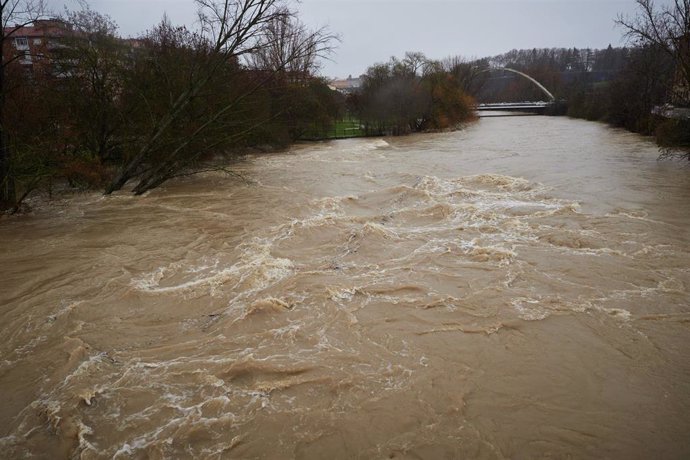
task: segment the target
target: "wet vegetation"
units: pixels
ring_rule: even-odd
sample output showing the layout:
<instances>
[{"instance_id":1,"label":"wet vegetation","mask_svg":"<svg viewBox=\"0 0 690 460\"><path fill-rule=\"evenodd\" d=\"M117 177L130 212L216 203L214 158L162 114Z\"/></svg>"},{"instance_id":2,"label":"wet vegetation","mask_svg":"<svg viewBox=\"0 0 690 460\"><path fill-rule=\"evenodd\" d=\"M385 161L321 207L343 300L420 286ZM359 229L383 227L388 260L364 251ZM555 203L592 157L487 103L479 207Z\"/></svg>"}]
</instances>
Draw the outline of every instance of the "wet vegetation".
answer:
<instances>
[{"instance_id":1,"label":"wet vegetation","mask_svg":"<svg viewBox=\"0 0 690 460\"><path fill-rule=\"evenodd\" d=\"M429 60L422 53L407 53L403 59L391 58L389 62L375 65L369 68L364 75L361 91L349 100L350 111L360 119L367 134L382 135L396 135L422 131L449 129L474 117L474 100L468 96L463 87L455 68L450 61L442 62Z\"/></svg>"},{"instance_id":2,"label":"wet vegetation","mask_svg":"<svg viewBox=\"0 0 690 460\"><path fill-rule=\"evenodd\" d=\"M318 59L328 55L338 38L325 29L311 30L302 25L286 0L196 0L201 20L199 31L176 26L165 18L141 37L123 40L111 18L85 7L58 20L48 20L40 2L15 0L1 3L3 25L18 23L20 27L3 27L2 95L0 207L15 211L28 194L38 189L51 190L57 185L104 190L108 195L127 186L134 194L142 194L175 177L208 170L211 158L237 156L251 148L277 149L301 139L322 139L378 134L399 134L426 129L448 128L472 116L472 103L439 66L420 55L409 55L403 60L372 68L388 72L379 78L372 69L362 96L350 101L328 87L328 81L318 76ZM24 41L28 28L47 31L43 39ZM389 95L405 107L390 105Z\"/></svg>"},{"instance_id":3,"label":"wet vegetation","mask_svg":"<svg viewBox=\"0 0 690 460\"><path fill-rule=\"evenodd\" d=\"M690 160L690 142L690 40L690 1L679 0L658 7L650 0L637 0L638 14L631 18L619 16L617 23L629 40L630 47L616 48L610 46L603 50L570 48L517 50L472 63L478 67L508 67L527 73L542 83L563 103L558 105L556 114L566 114L572 117L601 121L645 135L654 135L665 157L678 157ZM477 99L482 102L537 100L544 97L539 90L526 80L495 72L476 94ZM679 110L674 113L671 106Z\"/></svg>"},{"instance_id":4,"label":"wet vegetation","mask_svg":"<svg viewBox=\"0 0 690 460\"><path fill-rule=\"evenodd\" d=\"M645 135L656 135L660 145L668 145L671 138L680 139L682 134L676 127L689 131L687 122L680 120L669 120L654 113L656 108L661 107L670 100L675 81L675 67L672 60L657 47L649 46L634 48L609 48L601 50L583 49L546 49L516 50L481 61L477 65L505 66L529 74L545 85L562 102L556 114L603 122ZM544 99L542 92L527 80L497 70L493 72L476 96L480 102L506 102Z\"/></svg>"},{"instance_id":5,"label":"wet vegetation","mask_svg":"<svg viewBox=\"0 0 690 460\"><path fill-rule=\"evenodd\" d=\"M197 31L173 25L166 18L137 39L122 39L113 20L86 7L49 20L41 1L9 0L0 2L3 60L0 72L0 210L16 211L30 192L66 187L77 189L100 189L108 194L125 188L140 195L175 177L208 170L216 161L243 154L249 149L269 150L286 147L295 141L378 135L398 135L424 131L452 129L474 118L474 102L504 102L544 99L532 82L495 70L503 66L529 74L557 96L552 113L603 121L643 134L655 134L662 147L690 147L690 121L666 116L664 104L688 105L690 36L687 0L657 12L648 0L638 0L640 15L617 20L632 42L630 47L598 50L572 48L519 50L471 62L458 57L437 61L416 52L373 65L361 77L362 87L345 95L332 89L326 79L318 77L319 59L329 55L339 38L325 29L310 30L301 23L287 0L195 0L201 21ZM46 32L39 38L25 39L27 27Z\"/></svg>"},{"instance_id":6,"label":"wet vegetation","mask_svg":"<svg viewBox=\"0 0 690 460\"><path fill-rule=\"evenodd\" d=\"M20 23L22 27L3 27L3 53L13 58L3 59L1 92L2 96L0 202L5 209L16 210L28 193L38 189L52 190L56 185L101 189L110 194L126 186L139 195L174 177L208 169L208 160L220 154L234 156L251 147L282 147L301 137L305 126L315 121L330 126L337 117L338 104L324 80L316 77L318 58L328 53L337 38L324 29L308 30L282 0L197 1L201 27L195 31L171 24L166 18L138 39L121 39L112 20L88 8L67 14L59 20L46 20L40 3L24 1L2 2L2 25ZM28 34L26 27L46 32L38 39L17 38Z\"/></svg>"}]
</instances>

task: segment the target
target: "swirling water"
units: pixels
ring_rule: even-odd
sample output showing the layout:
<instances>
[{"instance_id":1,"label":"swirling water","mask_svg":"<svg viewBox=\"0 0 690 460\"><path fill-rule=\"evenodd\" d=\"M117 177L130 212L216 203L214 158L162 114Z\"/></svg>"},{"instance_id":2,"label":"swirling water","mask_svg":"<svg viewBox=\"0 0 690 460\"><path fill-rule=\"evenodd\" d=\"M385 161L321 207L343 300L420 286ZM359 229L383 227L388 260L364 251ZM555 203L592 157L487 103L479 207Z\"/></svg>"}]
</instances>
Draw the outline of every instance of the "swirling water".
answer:
<instances>
[{"instance_id":1,"label":"swirling water","mask_svg":"<svg viewBox=\"0 0 690 460\"><path fill-rule=\"evenodd\" d=\"M681 163L657 162L658 151L647 139L592 123L558 117L486 118L460 132L382 139L361 139L301 145L286 153L252 156L232 166L243 178L211 173L174 182L143 197L82 195L47 204L37 199L34 214L0 221L0 332L0 391L0 451L3 457L73 458L516 458L555 457L680 458L690 456L690 295L690 173Z\"/></svg>"}]
</instances>

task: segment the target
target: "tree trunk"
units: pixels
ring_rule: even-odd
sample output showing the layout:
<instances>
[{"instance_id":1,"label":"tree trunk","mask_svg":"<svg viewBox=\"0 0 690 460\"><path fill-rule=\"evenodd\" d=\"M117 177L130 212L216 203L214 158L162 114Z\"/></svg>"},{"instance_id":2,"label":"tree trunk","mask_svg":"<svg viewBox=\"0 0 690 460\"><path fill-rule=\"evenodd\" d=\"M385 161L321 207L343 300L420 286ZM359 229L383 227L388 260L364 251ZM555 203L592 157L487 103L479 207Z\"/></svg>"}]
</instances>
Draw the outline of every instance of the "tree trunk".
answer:
<instances>
[{"instance_id":1,"label":"tree trunk","mask_svg":"<svg viewBox=\"0 0 690 460\"><path fill-rule=\"evenodd\" d=\"M5 40L4 29L0 42L0 53L2 56L0 63L0 209L8 209L13 207L16 202L16 192L14 180L11 173L11 157L4 123L5 107L5 62L3 50ZM4 23L4 11L0 10L0 25Z\"/></svg>"},{"instance_id":2,"label":"tree trunk","mask_svg":"<svg viewBox=\"0 0 690 460\"><path fill-rule=\"evenodd\" d=\"M0 209L9 209L13 207L16 202L16 190L14 180L11 173L10 164L10 156L5 137L4 127L0 116ZM0 111L2 111L1 102L0 104Z\"/></svg>"}]
</instances>

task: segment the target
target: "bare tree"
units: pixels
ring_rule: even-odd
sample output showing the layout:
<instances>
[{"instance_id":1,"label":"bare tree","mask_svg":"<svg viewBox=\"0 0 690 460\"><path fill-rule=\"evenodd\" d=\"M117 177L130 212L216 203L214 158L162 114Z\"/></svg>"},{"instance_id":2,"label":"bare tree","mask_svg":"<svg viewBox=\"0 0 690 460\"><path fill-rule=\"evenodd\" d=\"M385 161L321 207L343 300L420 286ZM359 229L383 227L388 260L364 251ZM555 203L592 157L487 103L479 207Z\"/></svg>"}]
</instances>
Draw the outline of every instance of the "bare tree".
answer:
<instances>
[{"instance_id":1,"label":"bare tree","mask_svg":"<svg viewBox=\"0 0 690 460\"><path fill-rule=\"evenodd\" d=\"M299 21L293 14L286 10L282 15L277 15L267 24L263 31L257 47L247 58L248 65L255 70L285 71L294 78L305 78L313 76L318 69L318 58L327 55L331 49L331 43L339 37L328 33L325 28L310 30Z\"/></svg>"},{"instance_id":2,"label":"bare tree","mask_svg":"<svg viewBox=\"0 0 690 460\"><path fill-rule=\"evenodd\" d=\"M401 63L412 75L420 75L424 73L427 67L431 65L431 61L421 52L411 52L407 51Z\"/></svg>"},{"instance_id":3,"label":"bare tree","mask_svg":"<svg viewBox=\"0 0 690 460\"><path fill-rule=\"evenodd\" d=\"M627 37L641 45L652 45L657 46L670 56L677 66L679 77L687 91L690 87L690 0L675 0L670 4L657 7L653 0L636 0L638 7L638 15L632 18L619 16L616 23L625 29Z\"/></svg>"},{"instance_id":4,"label":"bare tree","mask_svg":"<svg viewBox=\"0 0 690 460\"><path fill-rule=\"evenodd\" d=\"M46 8L43 0L0 0L0 25L2 29L0 33L0 49L2 56L0 63L0 208L16 208L16 190L14 178L12 174L12 153L9 147L5 122L5 106L7 86L6 81L6 69L17 57L5 56L5 50L9 41L24 27L31 25L37 20L45 17Z\"/></svg>"},{"instance_id":5,"label":"bare tree","mask_svg":"<svg viewBox=\"0 0 690 460\"><path fill-rule=\"evenodd\" d=\"M442 63L444 70L453 76L462 90L469 95L476 96L485 84L489 76L486 70L489 68L487 60L479 60L471 61L459 56L453 56L445 59Z\"/></svg>"},{"instance_id":6,"label":"bare tree","mask_svg":"<svg viewBox=\"0 0 690 460\"><path fill-rule=\"evenodd\" d=\"M112 19L93 10L85 2L81 2L80 10L66 12L65 22L69 25L70 31L62 41L64 46L55 51L51 57L62 76L61 92L68 98L65 104L70 110L73 119L71 129L74 140L71 144L78 150L83 149L100 160L107 160L117 145L117 129L123 122L123 116L118 109L116 102L121 91L123 68L126 64L127 48L117 34L117 26Z\"/></svg>"},{"instance_id":7,"label":"bare tree","mask_svg":"<svg viewBox=\"0 0 690 460\"><path fill-rule=\"evenodd\" d=\"M169 141L162 149L162 142L190 107L227 68L240 62L246 57L260 52L266 45L266 38L271 36L271 27L292 16L285 0L196 0L201 27L195 49L197 59L188 72L188 82L178 94L172 95L169 110L157 119L136 153L123 165L115 178L106 190L106 195L122 188L126 182L135 176L139 176L139 181L133 191L140 194L157 186L189 167L205 152L227 142L230 138L245 135L253 126L230 132L226 136L206 142L203 148L192 148L194 142L227 118L252 94L257 91L270 80L270 74L213 109L201 114L195 124L196 128L172 145ZM326 47L327 40L321 32L306 33L300 29L299 42L291 42L291 51L280 58L280 69L314 55L315 50ZM155 162L150 161L156 153Z\"/></svg>"}]
</instances>

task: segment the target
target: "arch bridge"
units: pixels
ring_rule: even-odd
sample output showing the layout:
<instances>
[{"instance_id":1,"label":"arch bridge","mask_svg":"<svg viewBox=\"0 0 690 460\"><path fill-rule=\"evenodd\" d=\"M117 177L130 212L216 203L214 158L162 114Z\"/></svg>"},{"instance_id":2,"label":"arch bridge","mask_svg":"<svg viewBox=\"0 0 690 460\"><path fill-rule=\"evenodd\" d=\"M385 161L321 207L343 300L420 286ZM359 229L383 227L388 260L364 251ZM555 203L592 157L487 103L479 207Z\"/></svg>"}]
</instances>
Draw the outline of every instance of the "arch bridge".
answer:
<instances>
[{"instance_id":1,"label":"arch bridge","mask_svg":"<svg viewBox=\"0 0 690 460\"><path fill-rule=\"evenodd\" d=\"M476 105L476 110L480 112L493 111L520 112L538 114L542 114L551 106L555 103L555 98L551 92L537 80L527 74L517 70L505 67L493 68L483 70L480 72L505 71L510 72L518 75L528 80L538 87L547 97L549 101L510 103L502 103L480 104Z\"/></svg>"}]
</instances>

